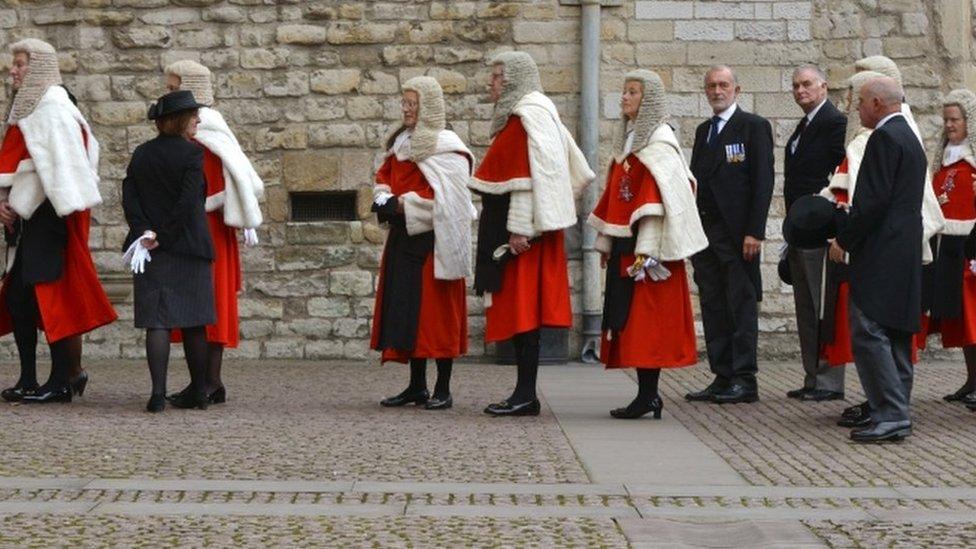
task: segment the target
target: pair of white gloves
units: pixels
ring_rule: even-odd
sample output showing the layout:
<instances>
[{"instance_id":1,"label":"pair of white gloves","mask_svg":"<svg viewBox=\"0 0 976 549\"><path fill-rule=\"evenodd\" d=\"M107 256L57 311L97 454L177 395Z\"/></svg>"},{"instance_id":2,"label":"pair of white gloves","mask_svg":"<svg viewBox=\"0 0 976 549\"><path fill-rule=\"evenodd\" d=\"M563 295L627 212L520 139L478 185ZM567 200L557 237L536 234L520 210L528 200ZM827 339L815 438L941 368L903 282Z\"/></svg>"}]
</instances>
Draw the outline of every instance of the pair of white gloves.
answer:
<instances>
[{"instance_id":1,"label":"pair of white gloves","mask_svg":"<svg viewBox=\"0 0 976 549\"><path fill-rule=\"evenodd\" d=\"M671 277L671 272L659 261L652 257L637 256L635 263L628 268L628 274L633 277L635 281L645 281L648 277L652 282L657 282L666 280Z\"/></svg>"},{"instance_id":2,"label":"pair of white gloves","mask_svg":"<svg viewBox=\"0 0 976 549\"><path fill-rule=\"evenodd\" d=\"M144 273L146 264L152 261L150 251L142 242L148 240L152 241L156 239L156 232L146 230L145 233L133 242L123 255L123 262L128 263L131 270L134 274L140 274ZM244 242L246 246L256 246L259 242L258 237L255 229L250 228L243 231Z\"/></svg>"}]
</instances>

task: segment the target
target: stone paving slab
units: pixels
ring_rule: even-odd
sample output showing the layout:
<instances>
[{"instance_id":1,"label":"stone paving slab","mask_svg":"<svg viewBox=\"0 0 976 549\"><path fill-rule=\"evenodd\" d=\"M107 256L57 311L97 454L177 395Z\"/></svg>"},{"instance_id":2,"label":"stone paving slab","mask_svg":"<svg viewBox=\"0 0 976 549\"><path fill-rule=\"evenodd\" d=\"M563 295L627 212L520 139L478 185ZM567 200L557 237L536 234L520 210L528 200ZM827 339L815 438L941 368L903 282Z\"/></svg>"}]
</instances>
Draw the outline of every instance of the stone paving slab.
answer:
<instances>
[{"instance_id":1,"label":"stone paving slab","mask_svg":"<svg viewBox=\"0 0 976 549\"><path fill-rule=\"evenodd\" d=\"M85 485L83 489L94 490L139 490L162 491L199 491L270 492L309 492L313 493L324 492L350 492L355 484L351 481L345 482L280 481L228 480L186 479L171 480L149 479L96 479Z\"/></svg>"},{"instance_id":2,"label":"stone paving slab","mask_svg":"<svg viewBox=\"0 0 976 549\"><path fill-rule=\"evenodd\" d=\"M900 523L875 521L869 522L826 522L805 522L811 531L831 547L840 549L881 547L892 548L909 548L926 547L947 548L970 548L976 546L976 525L972 521L966 522L936 524L930 523Z\"/></svg>"},{"instance_id":3,"label":"stone paving slab","mask_svg":"<svg viewBox=\"0 0 976 549\"><path fill-rule=\"evenodd\" d=\"M736 548L740 547L761 548L803 548L826 547L824 543L801 523L793 521L745 520L734 521L726 520L715 520L653 519L621 519L616 521L634 549L677 548Z\"/></svg>"},{"instance_id":4,"label":"stone paving slab","mask_svg":"<svg viewBox=\"0 0 976 549\"><path fill-rule=\"evenodd\" d=\"M528 494L551 495L615 495L622 496L628 494L625 486L621 484L522 484L458 483L403 483L356 481L352 487L352 492L393 492L398 493L449 494Z\"/></svg>"},{"instance_id":5,"label":"stone paving slab","mask_svg":"<svg viewBox=\"0 0 976 549\"><path fill-rule=\"evenodd\" d=\"M714 484L744 485L748 483L728 463L698 439L681 424L669 418L665 421L655 421L648 417L630 421L610 419L608 412L611 408L627 404L635 395L635 383L622 371L590 366L549 366L540 369L539 388L591 479L596 482L649 482L682 485L699 483L704 477Z\"/></svg>"}]
</instances>

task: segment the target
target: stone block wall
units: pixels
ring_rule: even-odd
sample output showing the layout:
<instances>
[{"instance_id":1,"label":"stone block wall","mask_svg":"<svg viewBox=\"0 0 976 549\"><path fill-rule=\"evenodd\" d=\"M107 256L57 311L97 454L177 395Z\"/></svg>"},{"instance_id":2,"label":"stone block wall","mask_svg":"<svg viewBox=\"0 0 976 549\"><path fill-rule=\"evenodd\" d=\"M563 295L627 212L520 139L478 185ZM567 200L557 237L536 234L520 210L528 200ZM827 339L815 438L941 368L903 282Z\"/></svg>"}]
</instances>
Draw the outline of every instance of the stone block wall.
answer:
<instances>
[{"instance_id":1,"label":"stone block wall","mask_svg":"<svg viewBox=\"0 0 976 549\"><path fill-rule=\"evenodd\" d=\"M577 126L579 62L579 7L555 0L470 1L114 0L16 1L0 2L0 43L35 35L57 46L66 83L77 96L102 145L101 177L105 203L95 210L91 244L98 267L111 291L120 296L120 321L87 336L86 354L94 357L142 357L142 335L131 326L131 305L123 299L128 283L118 256L126 228L119 203L121 180L132 149L155 133L144 119L148 103L163 92L161 68L176 59L191 58L210 66L216 76L216 107L223 112L268 185L260 247L244 249L245 291L240 300L242 344L233 357L376 359L367 346L383 231L368 213L371 175L382 159L381 142L399 120L399 85L412 76L430 73L444 85L452 128L480 154L487 145L491 108L483 91L489 70L484 61L496 52L516 48L530 52L540 64L544 84L572 130ZM938 131L938 95L973 79L973 7L968 1L849 0L625 0L603 10L601 172L609 155L610 132L619 115L617 95L623 73L637 66L659 71L670 91L669 103L683 143L690 148L694 127L710 113L701 93L703 71L714 62L736 66L743 89L742 107L772 119L779 148L792 131L799 113L790 96L790 73L795 64L813 62L826 68L835 90L850 73L853 59L878 52L895 58L904 69L909 96L930 143ZM767 295L760 322L762 352L769 357L796 353L791 290L779 282L774 268L783 210L779 177L769 223L763 270ZM288 193L329 190L355 191L359 220L309 223L291 222ZM469 297L471 355L482 355L483 310L479 298ZM579 231L570 232L574 311L580 310ZM8 337L0 348L3 357L14 356ZM571 337L571 354L578 352L578 335ZM777 150L777 170L781 170L782 150Z\"/></svg>"}]
</instances>

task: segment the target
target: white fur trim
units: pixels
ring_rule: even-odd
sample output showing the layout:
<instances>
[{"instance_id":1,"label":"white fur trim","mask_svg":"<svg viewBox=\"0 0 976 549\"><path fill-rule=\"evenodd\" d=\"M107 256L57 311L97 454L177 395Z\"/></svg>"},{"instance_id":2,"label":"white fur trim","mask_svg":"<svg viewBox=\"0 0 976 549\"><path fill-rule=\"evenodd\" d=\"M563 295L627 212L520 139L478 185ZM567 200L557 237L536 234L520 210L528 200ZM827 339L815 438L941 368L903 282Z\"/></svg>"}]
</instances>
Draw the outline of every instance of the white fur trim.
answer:
<instances>
[{"instance_id":1,"label":"white fur trim","mask_svg":"<svg viewBox=\"0 0 976 549\"><path fill-rule=\"evenodd\" d=\"M381 194L392 194L392 190L390 186L385 184L375 184L373 188L373 194L374 198Z\"/></svg>"},{"instance_id":2,"label":"white fur trim","mask_svg":"<svg viewBox=\"0 0 976 549\"><path fill-rule=\"evenodd\" d=\"M457 135L451 130L442 130L438 135L437 145L433 153L419 162L418 166L428 183L434 190L434 202L432 208L432 226L435 233L434 262L434 277L440 280L455 280L470 276L472 259L472 223L477 217L477 211L472 202L468 183L471 177L474 163L474 156Z\"/></svg>"},{"instance_id":3,"label":"white fur trim","mask_svg":"<svg viewBox=\"0 0 976 549\"><path fill-rule=\"evenodd\" d=\"M660 250L653 250L647 254L662 261L671 261L685 259L706 248L709 244L699 217L693 187L696 181L685 160L679 143L672 129L667 124L662 124L653 133L647 146L640 150L636 156L649 170L655 179L662 198L664 214L661 225L648 224L646 230L661 230L661 238L646 236L644 242L659 242Z\"/></svg>"},{"instance_id":4,"label":"white fur trim","mask_svg":"<svg viewBox=\"0 0 976 549\"><path fill-rule=\"evenodd\" d=\"M207 107L199 109L200 121L195 139L220 158L224 168L225 188L225 197L223 206L224 223L229 226L239 228L254 228L260 226L263 220L259 202L264 197L264 184L243 151L238 141L219 112Z\"/></svg>"},{"instance_id":5,"label":"white fur trim","mask_svg":"<svg viewBox=\"0 0 976 549\"><path fill-rule=\"evenodd\" d=\"M531 177L515 178L502 182L491 182L472 177L468 183L468 188L487 194L499 195L517 191L532 191L532 181Z\"/></svg>"},{"instance_id":6,"label":"white fur trim","mask_svg":"<svg viewBox=\"0 0 976 549\"><path fill-rule=\"evenodd\" d=\"M89 209L102 201L98 187L99 179L98 172L99 146L87 122L68 97L66 92L61 86L50 86L32 113L18 121L42 188L43 196L50 200L57 214L63 217L75 212ZM27 211L17 211L21 217L28 218L33 214L35 207ZM34 197L36 190L24 191L25 197ZM82 134L82 129L87 136L87 149ZM11 195L19 194L18 189L11 189ZM37 199L29 198L28 205Z\"/></svg>"},{"instance_id":7,"label":"white fur trim","mask_svg":"<svg viewBox=\"0 0 976 549\"><path fill-rule=\"evenodd\" d=\"M13 210L22 218L29 219L36 210L45 200L45 196L42 184L31 159L24 159L19 163L15 172L0 175L0 187L4 190L3 197L8 200Z\"/></svg>"},{"instance_id":8,"label":"white fur trim","mask_svg":"<svg viewBox=\"0 0 976 549\"><path fill-rule=\"evenodd\" d=\"M225 204L226 195L225 190L211 195L207 196L205 202L205 209L207 213L223 208Z\"/></svg>"},{"instance_id":9,"label":"white fur trim","mask_svg":"<svg viewBox=\"0 0 976 549\"><path fill-rule=\"evenodd\" d=\"M520 99L513 109L513 113L519 116L528 136L528 142L533 204L533 227L537 233L562 229L575 225L577 221L575 199L595 177L595 173L590 169L585 158L561 120L555 106L550 99L540 92L530 92Z\"/></svg>"},{"instance_id":10,"label":"white fur trim","mask_svg":"<svg viewBox=\"0 0 976 549\"><path fill-rule=\"evenodd\" d=\"M403 205L406 222L406 230L409 235L418 235L433 230L433 214L434 200L426 199L421 197L415 192L410 192L403 195Z\"/></svg>"},{"instance_id":11,"label":"white fur trim","mask_svg":"<svg viewBox=\"0 0 976 549\"><path fill-rule=\"evenodd\" d=\"M940 234L958 236L968 236L976 224L976 219L964 220L946 219Z\"/></svg>"},{"instance_id":12,"label":"white fur trim","mask_svg":"<svg viewBox=\"0 0 976 549\"><path fill-rule=\"evenodd\" d=\"M641 255L655 257L655 252L661 250L664 231L665 218L655 216L653 217L649 216L641 219L638 224L638 231L635 243L635 255Z\"/></svg>"},{"instance_id":13,"label":"white fur trim","mask_svg":"<svg viewBox=\"0 0 976 549\"><path fill-rule=\"evenodd\" d=\"M511 233L529 237L535 237L538 233L535 228L533 223L535 206L533 199L533 193L529 191L515 191L510 194L510 200L506 228Z\"/></svg>"}]
</instances>

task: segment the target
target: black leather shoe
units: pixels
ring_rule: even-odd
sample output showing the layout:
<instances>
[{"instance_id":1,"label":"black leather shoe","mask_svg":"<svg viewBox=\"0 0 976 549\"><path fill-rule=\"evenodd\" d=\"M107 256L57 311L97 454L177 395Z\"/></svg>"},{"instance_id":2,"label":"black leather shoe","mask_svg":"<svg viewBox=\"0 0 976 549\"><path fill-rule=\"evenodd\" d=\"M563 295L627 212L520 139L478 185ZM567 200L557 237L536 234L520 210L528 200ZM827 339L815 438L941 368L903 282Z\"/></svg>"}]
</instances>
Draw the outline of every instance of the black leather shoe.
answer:
<instances>
[{"instance_id":1,"label":"black leather shoe","mask_svg":"<svg viewBox=\"0 0 976 549\"><path fill-rule=\"evenodd\" d=\"M174 407L184 409L194 409L206 410L208 404L208 400L206 396L202 394L198 394L191 391L185 391L187 392L182 392L176 397L170 400L170 402Z\"/></svg>"},{"instance_id":2,"label":"black leather shoe","mask_svg":"<svg viewBox=\"0 0 976 549\"><path fill-rule=\"evenodd\" d=\"M426 404L430 397L428 390L415 391L406 390L397 395L381 400L380 404L385 407L398 407L410 404L422 405Z\"/></svg>"},{"instance_id":3,"label":"black leather shoe","mask_svg":"<svg viewBox=\"0 0 976 549\"><path fill-rule=\"evenodd\" d=\"M786 393L786 397L794 399L801 399L804 395L813 390L805 387L799 389L791 390Z\"/></svg>"},{"instance_id":4,"label":"black leather shoe","mask_svg":"<svg viewBox=\"0 0 976 549\"><path fill-rule=\"evenodd\" d=\"M976 391L973 387L968 385L965 385L955 392L944 396L943 399L948 402L964 401L966 397L972 394Z\"/></svg>"},{"instance_id":5,"label":"black leather shoe","mask_svg":"<svg viewBox=\"0 0 976 549\"><path fill-rule=\"evenodd\" d=\"M79 397L83 396L85 390L87 386L89 379L87 372L83 372L74 379L69 382L73 393Z\"/></svg>"},{"instance_id":6,"label":"black leather shoe","mask_svg":"<svg viewBox=\"0 0 976 549\"><path fill-rule=\"evenodd\" d=\"M162 395L152 395L147 404L146 408L147 412L153 413L157 413L161 412L165 409L165 405L167 398Z\"/></svg>"},{"instance_id":7,"label":"black leather shoe","mask_svg":"<svg viewBox=\"0 0 976 549\"><path fill-rule=\"evenodd\" d=\"M453 404L452 396L449 394L444 398L440 398L435 395L435 396L427 400L424 406L425 410L439 410L452 408Z\"/></svg>"},{"instance_id":8,"label":"black leather shoe","mask_svg":"<svg viewBox=\"0 0 976 549\"><path fill-rule=\"evenodd\" d=\"M208 399L209 403L214 404L222 404L226 402L226 388L222 386L215 390L208 395Z\"/></svg>"},{"instance_id":9,"label":"black leather shoe","mask_svg":"<svg viewBox=\"0 0 976 549\"><path fill-rule=\"evenodd\" d=\"M968 409L972 411L976 411L976 401L975 401L971 403L968 402L965 404Z\"/></svg>"},{"instance_id":10,"label":"black leather shoe","mask_svg":"<svg viewBox=\"0 0 976 549\"><path fill-rule=\"evenodd\" d=\"M902 440L912 434L911 421L893 421L891 422L879 422L868 427L868 428L852 431L850 437L853 441L867 443L890 442L896 442Z\"/></svg>"},{"instance_id":11,"label":"black leather shoe","mask_svg":"<svg viewBox=\"0 0 976 549\"><path fill-rule=\"evenodd\" d=\"M712 401L718 404L745 403L753 403L759 401L758 391L739 384L734 384L726 390L714 395Z\"/></svg>"},{"instance_id":12,"label":"black leather shoe","mask_svg":"<svg viewBox=\"0 0 976 549\"><path fill-rule=\"evenodd\" d=\"M0 392L0 398L8 402L21 402L25 396L32 395L38 388L36 385L28 387L21 387L17 386L5 389Z\"/></svg>"},{"instance_id":13,"label":"black leather shoe","mask_svg":"<svg viewBox=\"0 0 976 549\"><path fill-rule=\"evenodd\" d=\"M845 393L819 389L817 389L808 391L798 398L802 401L812 401L816 402L838 400L844 400L844 394Z\"/></svg>"},{"instance_id":14,"label":"black leather shoe","mask_svg":"<svg viewBox=\"0 0 976 549\"><path fill-rule=\"evenodd\" d=\"M976 391L970 393L963 397L960 401L968 407L972 406L976 406Z\"/></svg>"},{"instance_id":15,"label":"black leather shoe","mask_svg":"<svg viewBox=\"0 0 976 549\"><path fill-rule=\"evenodd\" d=\"M715 394L720 392L723 390L717 382L712 382L709 386L702 390L694 392L689 392L683 397L688 401L709 402L714 400Z\"/></svg>"},{"instance_id":16,"label":"black leather shoe","mask_svg":"<svg viewBox=\"0 0 976 549\"><path fill-rule=\"evenodd\" d=\"M865 401L860 404L849 407L844 409L842 413L842 418L858 418L870 414L870 407L869 403Z\"/></svg>"},{"instance_id":17,"label":"black leather shoe","mask_svg":"<svg viewBox=\"0 0 976 549\"><path fill-rule=\"evenodd\" d=\"M539 416L541 409L541 405L538 399L534 399L524 403L512 405L507 401L502 401L498 403L494 403L489 405L484 409L484 413L495 416Z\"/></svg>"},{"instance_id":18,"label":"black leather shoe","mask_svg":"<svg viewBox=\"0 0 976 549\"><path fill-rule=\"evenodd\" d=\"M653 419L661 419L663 406L663 402L660 397L656 397L650 401L638 403L635 401L626 407L614 409L610 411L610 415L615 418L622 419L634 419L639 418L649 413L653 413Z\"/></svg>"},{"instance_id":19,"label":"black leather shoe","mask_svg":"<svg viewBox=\"0 0 976 549\"><path fill-rule=\"evenodd\" d=\"M849 428L859 428L866 427L872 424L872 421L870 415L863 415L865 416L853 417L842 417L837 423L838 426Z\"/></svg>"},{"instance_id":20,"label":"black leather shoe","mask_svg":"<svg viewBox=\"0 0 976 549\"><path fill-rule=\"evenodd\" d=\"M37 389L33 394L25 395L22 400L23 403L39 404L59 402L64 403L70 403L72 400L72 388L68 385L61 387L52 388L45 385Z\"/></svg>"}]
</instances>

